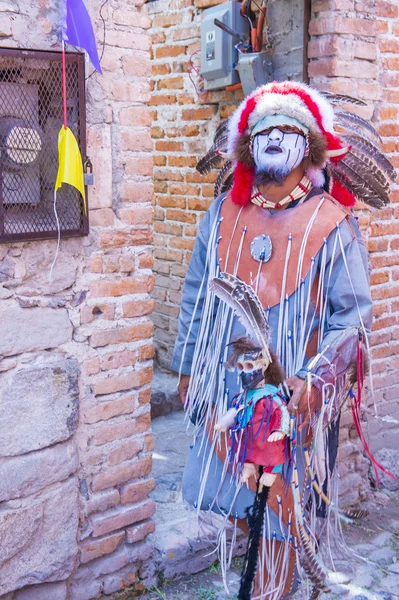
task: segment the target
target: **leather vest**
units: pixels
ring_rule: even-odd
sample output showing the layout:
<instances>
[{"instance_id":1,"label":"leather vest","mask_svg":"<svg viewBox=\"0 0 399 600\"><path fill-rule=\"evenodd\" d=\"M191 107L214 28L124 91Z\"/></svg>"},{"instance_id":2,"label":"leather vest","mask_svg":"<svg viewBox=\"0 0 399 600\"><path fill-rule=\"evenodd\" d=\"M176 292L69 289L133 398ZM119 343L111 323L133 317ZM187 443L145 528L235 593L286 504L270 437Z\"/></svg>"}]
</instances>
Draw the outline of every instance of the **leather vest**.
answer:
<instances>
[{"instance_id":1,"label":"leather vest","mask_svg":"<svg viewBox=\"0 0 399 600\"><path fill-rule=\"evenodd\" d=\"M258 296L264 308L271 307L279 303L281 298L288 240L292 235L292 246L286 276L285 294L289 296L296 291L298 263L305 232L322 198L325 197L316 215L304 249L302 271L299 280L306 277L311 267L311 262L332 230L348 216L349 211L327 194L314 196L303 203L289 209L277 211L272 213L251 203L243 208L232 203L228 195L222 205L221 216L219 250L219 264L222 272L234 273L235 265L244 228L246 228L237 274L246 283L253 286L259 270L259 262L252 257L250 250L250 244L255 237L265 234L271 238L272 246L271 258L261 266L258 290Z\"/></svg>"}]
</instances>

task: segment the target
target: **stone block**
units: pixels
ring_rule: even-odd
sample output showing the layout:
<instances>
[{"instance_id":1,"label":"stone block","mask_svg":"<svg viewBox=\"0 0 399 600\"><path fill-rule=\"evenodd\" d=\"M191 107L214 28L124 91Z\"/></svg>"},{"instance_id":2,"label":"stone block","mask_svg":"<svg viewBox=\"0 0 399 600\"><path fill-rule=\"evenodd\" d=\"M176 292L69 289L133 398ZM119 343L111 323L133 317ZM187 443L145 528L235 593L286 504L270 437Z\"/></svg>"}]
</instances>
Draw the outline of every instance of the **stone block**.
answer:
<instances>
[{"instance_id":1,"label":"stone block","mask_svg":"<svg viewBox=\"0 0 399 600\"><path fill-rule=\"evenodd\" d=\"M35 493L49 485L66 479L78 469L78 451L76 442L71 441L61 444L57 444L48 448L20 456L0 459L0 501L6 501Z\"/></svg>"},{"instance_id":2,"label":"stone block","mask_svg":"<svg viewBox=\"0 0 399 600\"><path fill-rule=\"evenodd\" d=\"M2 576L0 582L0 595L30 585L67 579L72 572L78 548L76 543L78 522L78 478L71 478L65 482L52 487L38 497L30 497L20 501L14 501L3 505L0 515L0 537L2 550L0 556L0 570Z\"/></svg>"},{"instance_id":3,"label":"stone block","mask_svg":"<svg viewBox=\"0 0 399 600\"><path fill-rule=\"evenodd\" d=\"M60 293L72 287L75 282L81 248L81 240L69 240L62 243L60 252L53 269L51 279L49 277L51 266L55 256L57 242L55 240L43 242L39 244L32 244L24 248L23 257L23 266L22 285L18 287L18 294L25 296L35 296L40 295L49 296Z\"/></svg>"},{"instance_id":4,"label":"stone block","mask_svg":"<svg viewBox=\"0 0 399 600\"><path fill-rule=\"evenodd\" d=\"M78 416L79 400L78 377L80 372L78 362L72 359L61 360L23 368L3 375L2 384L0 388L0 429L2 433L0 437L0 456L14 456L37 450L67 439L76 431ZM53 337L57 338L57 332L55 328L51 333ZM45 328L41 327L44 336Z\"/></svg>"},{"instance_id":5,"label":"stone block","mask_svg":"<svg viewBox=\"0 0 399 600\"><path fill-rule=\"evenodd\" d=\"M67 596L66 582L55 582L46 584L30 586L18 591L14 596L14 600L66 600Z\"/></svg>"},{"instance_id":6,"label":"stone block","mask_svg":"<svg viewBox=\"0 0 399 600\"><path fill-rule=\"evenodd\" d=\"M0 338L0 354L4 356L20 354L26 352L45 350L58 347L72 340L72 325L69 319L66 309L41 308L37 307L26 309L21 308L11 301L3 301L0 307L0 320L2 324L2 334Z\"/></svg>"}]
</instances>

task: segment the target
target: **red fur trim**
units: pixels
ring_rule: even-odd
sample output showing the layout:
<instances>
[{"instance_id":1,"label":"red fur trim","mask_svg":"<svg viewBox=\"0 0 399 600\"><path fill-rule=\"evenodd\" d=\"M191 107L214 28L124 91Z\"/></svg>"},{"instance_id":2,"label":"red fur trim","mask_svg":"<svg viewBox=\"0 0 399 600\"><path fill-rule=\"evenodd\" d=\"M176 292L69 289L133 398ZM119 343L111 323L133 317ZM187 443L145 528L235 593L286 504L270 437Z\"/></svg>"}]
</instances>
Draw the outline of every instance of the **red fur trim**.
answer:
<instances>
[{"instance_id":1,"label":"red fur trim","mask_svg":"<svg viewBox=\"0 0 399 600\"><path fill-rule=\"evenodd\" d=\"M240 134L243 134L248 126L248 122L249 116L255 108L257 102L257 98L258 97L254 96L249 98L241 114L239 123L238 128Z\"/></svg>"},{"instance_id":2,"label":"red fur trim","mask_svg":"<svg viewBox=\"0 0 399 600\"><path fill-rule=\"evenodd\" d=\"M348 207L352 207L356 204L356 199L339 181L334 179L331 191L331 196L343 205Z\"/></svg>"},{"instance_id":3,"label":"red fur trim","mask_svg":"<svg viewBox=\"0 0 399 600\"><path fill-rule=\"evenodd\" d=\"M237 162L234 172L234 184L231 192L231 196L233 203L241 206L245 206L249 203L253 185L254 175L254 170L239 162Z\"/></svg>"}]
</instances>

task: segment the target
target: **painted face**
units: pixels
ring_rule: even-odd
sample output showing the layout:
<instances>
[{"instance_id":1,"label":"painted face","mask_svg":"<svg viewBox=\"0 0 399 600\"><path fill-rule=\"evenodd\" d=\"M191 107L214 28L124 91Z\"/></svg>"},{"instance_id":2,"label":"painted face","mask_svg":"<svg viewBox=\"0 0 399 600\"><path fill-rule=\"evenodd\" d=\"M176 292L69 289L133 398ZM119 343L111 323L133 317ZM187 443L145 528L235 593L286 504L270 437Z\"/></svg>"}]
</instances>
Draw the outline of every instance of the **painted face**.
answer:
<instances>
[{"instance_id":1,"label":"painted face","mask_svg":"<svg viewBox=\"0 0 399 600\"><path fill-rule=\"evenodd\" d=\"M263 173L273 179L283 179L302 162L305 156L306 146L306 139L304 135L295 131L285 131L276 127L268 131L255 135L253 142L253 156L255 163L257 173Z\"/></svg>"},{"instance_id":2,"label":"painted face","mask_svg":"<svg viewBox=\"0 0 399 600\"><path fill-rule=\"evenodd\" d=\"M236 364L236 368L241 379L243 389L254 389L258 384L264 380L264 373L268 365L268 361L262 357L261 353L258 351L256 352L244 354L239 357Z\"/></svg>"}]
</instances>

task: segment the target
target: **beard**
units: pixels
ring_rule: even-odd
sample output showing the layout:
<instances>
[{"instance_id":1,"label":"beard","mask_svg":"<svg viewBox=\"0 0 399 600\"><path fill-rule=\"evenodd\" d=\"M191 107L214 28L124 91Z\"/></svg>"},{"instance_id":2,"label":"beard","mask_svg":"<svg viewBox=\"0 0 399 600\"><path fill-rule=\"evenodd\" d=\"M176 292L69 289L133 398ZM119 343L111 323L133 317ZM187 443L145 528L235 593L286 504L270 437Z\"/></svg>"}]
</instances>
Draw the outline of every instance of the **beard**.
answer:
<instances>
[{"instance_id":1,"label":"beard","mask_svg":"<svg viewBox=\"0 0 399 600\"><path fill-rule=\"evenodd\" d=\"M278 185L282 185L289 174L291 170L287 165L282 165L284 166L274 167L273 166L256 169L254 182L257 187L260 185L265 185L275 183Z\"/></svg>"}]
</instances>

